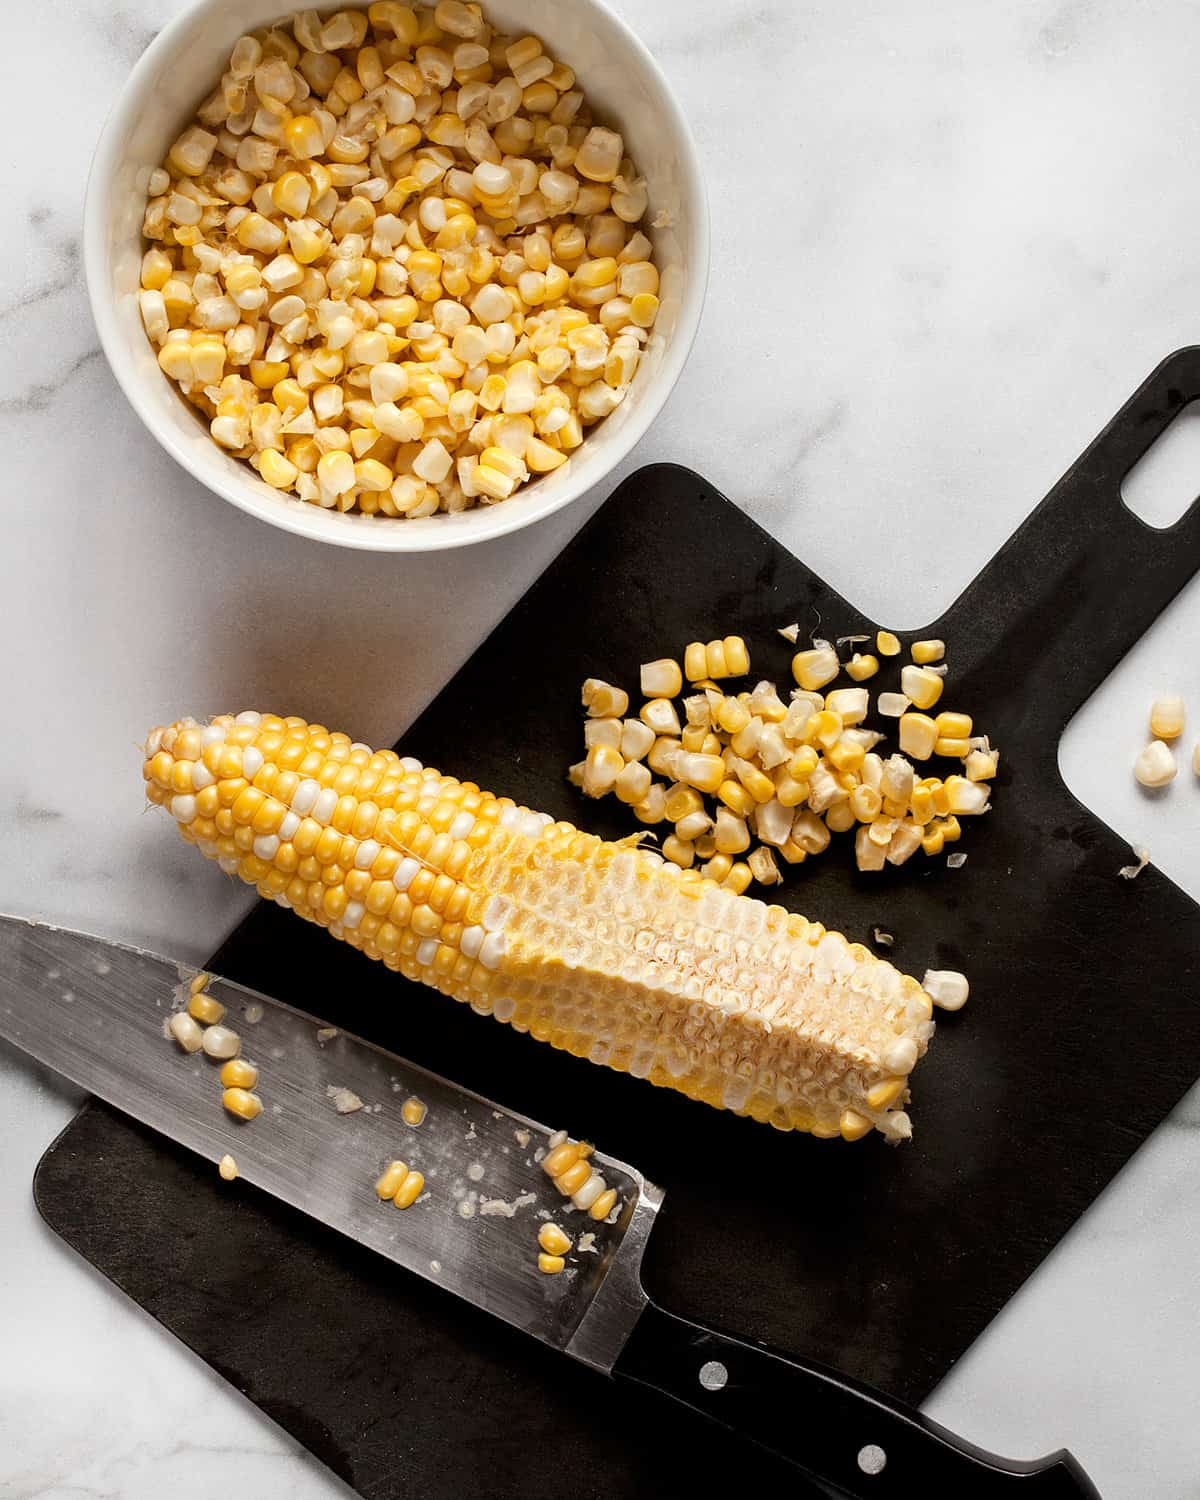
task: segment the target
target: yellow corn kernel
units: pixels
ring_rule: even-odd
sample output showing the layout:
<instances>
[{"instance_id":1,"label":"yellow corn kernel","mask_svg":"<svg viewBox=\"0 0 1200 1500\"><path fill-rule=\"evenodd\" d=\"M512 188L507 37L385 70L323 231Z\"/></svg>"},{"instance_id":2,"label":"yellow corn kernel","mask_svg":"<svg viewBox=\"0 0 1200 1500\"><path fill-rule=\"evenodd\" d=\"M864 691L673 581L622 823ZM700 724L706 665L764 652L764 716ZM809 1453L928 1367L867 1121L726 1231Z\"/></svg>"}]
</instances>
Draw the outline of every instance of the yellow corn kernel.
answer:
<instances>
[{"instance_id":1,"label":"yellow corn kernel","mask_svg":"<svg viewBox=\"0 0 1200 1500\"><path fill-rule=\"evenodd\" d=\"M927 639L912 643L911 650L911 655L913 662L919 665L927 665L941 661L945 653L945 646L943 640L933 639Z\"/></svg>"},{"instance_id":2,"label":"yellow corn kernel","mask_svg":"<svg viewBox=\"0 0 1200 1500\"><path fill-rule=\"evenodd\" d=\"M523 458L527 467L533 473L550 473L567 462L567 455L556 450L537 437L529 439Z\"/></svg>"},{"instance_id":3,"label":"yellow corn kernel","mask_svg":"<svg viewBox=\"0 0 1200 1500\"><path fill-rule=\"evenodd\" d=\"M286 172L271 186L270 193L273 204L282 213L293 219L302 219L307 212L312 195L311 185L306 177L298 171L292 170Z\"/></svg>"},{"instance_id":4,"label":"yellow corn kernel","mask_svg":"<svg viewBox=\"0 0 1200 1500\"><path fill-rule=\"evenodd\" d=\"M374 1190L380 1199L386 1201L393 1200L409 1173L408 1165L400 1159L390 1162L376 1182Z\"/></svg>"},{"instance_id":5,"label":"yellow corn kernel","mask_svg":"<svg viewBox=\"0 0 1200 1500\"><path fill-rule=\"evenodd\" d=\"M965 764L965 774L970 781L984 781L994 778L998 770L999 751L971 750L967 757Z\"/></svg>"},{"instance_id":6,"label":"yellow corn kernel","mask_svg":"<svg viewBox=\"0 0 1200 1500\"><path fill-rule=\"evenodd\" d=\"M564 1172L589 1154L590 1150L584 1142L563 1142L548 1153L542 1163L542 1170L550 1177L556 1179Z\"/></svg>"},{"instance_id":7,"label":"yellow corn kernel","mask_svg":"<svg viewBox=\"0 0 1200 1500\"><path fill-rule=\"evenodd\" d=\"M222 1099L223 1106L231 1114L243 1120L250 1121L256 1118L261 1114L263 1106L259 1096L241 1087L224 1088Z\"/></svg>"},{"instance_id":8,"label":"yellow corn kernel","mask_svg":"<svg viewBox=\"0 0 1200 1500\"><path fill-rule=\"evenodd\" d=\"M413 1205L424 1189L425 1181L423 1174L417 1170L413 1169L408 1172L392 1200L398 1209L407 1209Z\"/></svg>"},{"instance_id":9,"label":"yellow corn kernel","mask_svg":"<svg viewBox=\"0 0 1200 1500\"><path fill-rule=\"evenodd\" d=\"M419 1127L426 1117L427 1107L422 1100L415 1096L413 1096L405 1100L401 1110L401 1116L405 1124L413 1128Z\"/></svg>"},{"instance_id":10,"label":"yellow corn kernel","mask_svg":"<svg viewBox=\"0 0 1200 1500\"><path fill-rule=\"evenodd\" d=\"M841 669L836 652L832 646L823 644L808 650L797 653L792 660L793 677L800 688L806 691L816 691L835 679Z\"/></svg>"},{"instance_id":11,"label":"yellow corn kernel","mask_svg":"<svg viewBox=\"0 0 1200 1500\"><path fill-rule=\"evenodd\" d=\"M542 1225L538 1232L537 1238L539 1246L549 1255L560 1256L566 1255L572 1248L573 1242L567 1234L556 1224L548 1222Z\"/></svg>"},{"instance_id":12,"label":"yellow corn kernel","mask_svg":"<svg viewBox=\"0 0 1200 1500\"><path fill-rule=\"evenodd\" d=\"M751 717L749 709L735 698L729 697L723 699L716 713L716 721L719 727L730 735L735 735L747 726Z\"/></svg>"},{"instance_id":13,"label":"yellow corn kernel","mask_svg":"<svg viewBox=\"0 0 1200 1500\"><path fill-rule=\"evenodd\" d=\"M319 156L325 149L324 137L319 122L310 115L293 115L284 126L284 139L288 152L298 160L306 160Z\"/></svg>"},{"instance_id":14,"label":"yellow corn kernel","mask_svg":"<svg viewBox=\"0 0 1200 1500\"><path fill-rule=\"evenodd\" d=\"M840 771L856 771L862 766L866 752L862 746L851 741L840 739L827 751L827 759Z\"/></svg>"},{"instance_id":15,"label":"yellow corn kernel","mask_svg":"<svg viewBox=\"0 0 1200 1500\"><path fill-rule=\"evenodd\" d=\"M861 1139L873 1129L872 1121L854 1110L847 1109L842 1112L839 1123L839 1132L843 1140L851 1142Z\"/></svg>"},{"instance_id":16,"label":"yellow corn kernel","mask_svg":"<svg viewBox=\"0 0 1200 1500\"><path fill-rule=\"evenodd\" d=\"M696 753L686 752L681 749L674 758L675 773L678 778L702 792L715 793L724 780L726 769L724 760L717 754Z\"/></svg>"},{"instance_id":17,"label":"yellow corn kernel","mask_svg":"<svg viewBox=\"0 0 1200 1500\"><path fill-rule=\"evenodd\" d=\"M906 665L901 669L901 691L917 709L924 710L933 706L941 696L944 689L944 680L940 675L920 666Z\"/></svg>"},{"instance_id":18,"label":"yellow corn kernel","mask_svg":"<svg viewBox=\"0 0 1200 1500\"><path fill-rule=\"evenodd\" d=\"M187 1009L189 1015L202 1024L211 1025L219 1023L225 1015L225 1006L211 996L201 992L195 992L190 997Z\"/></svg>"},{"instance_id":19,"label":"yellow corn kernel","mask_svg":"<svg viewBox=\"0 0 1200 1500\"><path fill-rule=\"evenodd\" d=\"M926 826L935 816L936 810L932 789L920 783L913 788L910 798L909 812L914 822L920 826Z\"/></svg>"},{"instance_id":20,"label":"yellow corn kernel","mask_svg":"<svg viewBox=\"0 0 1200 1500\"><path fill-rule=\"evenodd\" d=\"M561 1194L568 1197L572 1195L581 1188L591 1175L592 1169L586 1160L579 1159L555 1176L555 1184Z\"/></svg>"},{"instance_id":21,"label":"yellow corn kernel","mask_svg":"<svg viewBox=\"0 0 1200 1500\"><path fill-rule=\"evenodd\" d=\"M810 716L805 729L805 739L819 744L827 751L837 744L841 737L844 726L840 715L832 709L824 709Z\"/></svg>"},{"instance_id":22,"label":"yellow corn kernel","mask_svg":"<svg viewBox=\"0 0 1200 1500\"><path fill-rule=\"evenodd\" d=\"M879 662L876 656L869 654L861 654L856 652L845 666L846 673L856 682L862 682L874 676L879 671Z\"/></svg>"},{"instance_id":23,"label":"yellow corn kernel","mask_svg":"<svg viewBox=\"0 0 1200 1500\"><path fill-rule=\"evenodd\" d=\"M839 833L848 831L858 821L848 799L833 804L824 815L827 828L832 832Z\"/></svg>"},{"instance_id":24,"label":"yellow corn kernel","mask_svg":"<svg viewBox=\"0 0 1200 1500\"><path fill-rule=\"evenodd\" d=\"M872 1087L867 1094L867 1103L871 1109L887 1109L897 1101L906 1088L906 1078L898 1077L885 1080Z\"/></svg>"},{"instance_id":25,"label":"yellow corn kernel","mask_svg":"<svg viewBox=\"0 0 1200 1500\"><path fill-rule=\"evenodd\" d=\"M970 740L963 738L939 737L935 743L934 752L938 756L957 759L965 759L970 751Z\"/></svg>"},{"instance_id":26,"label":"yellow corn kernel","mask_svg":"<svg viewBox=\"0 0 1200 1500\"><path fill-rule=\"evenodd\" d=\"M896 635L888 631L881 631L877 633L876 644L879 655L887 657L893 657L899 654L901 649L901 644Z\"/></svg>"},{"instance_id":27,"label":"yellow corn kernel","mask_svg":"<svg viewBox=\"0 0 1200 1500\"><path fill-rule=\"evenodd\" d=\"M879 791L866 785L860 785L851 791L847 804L858 821L871 823L879 814L882 807L882 799Z\"/></svg>"},{"instance_id":28,"label":"yellow corn kernel","mask_svg":"<svg viewBox=\"0 0 1200 1500\"><path fill-rule=\"evenodd\" d=\"M747 817L757 804L748 790L736 780L726 779L718 786L716 794L721 803L736 815L743 818Z\"/></svg>"},{"instance_id":29,"label":"yellow corn kernel","mask_svg":"<svg viewBox=\"0 0 1200 1500\"><path fill-rule=\"evenodd\" d=\"M682 839L676 833L665 838L661 847L661 852L664 858L682 869L691 868L695 858L694 842Z\"/></svg>"},{"instance_id":30,"label":"yellow corn kernel","mask_svg":"<svg viewBox=\"0 0 1200 1500\"><path fill-rule=\"evenodd\" d=\"M667 820L674 823L693 813L703 810L703 798L693 787L677 784L668 789L665 797L664 810Z\"/></svg>"},{"instance_id":31,"label":"yellow corn kernel","mask_svg":"<svg viewBox=\"0 0 1200 1500\"><path fill-rule=\"evenodd\" d=\"M750 672L750 658L746 642L741 636L731 635L722 640L727 676L743 676Z\"/></svg>"},{"instance_id":32,"label":"yellow corn kernel","mask_svg":"<svg viewBox=\"0 0 1200 1500\"><path fill-rule=\"evenodd\" d=\"M806 801L811 791L811 784L807 779L795 779L785 768L782 773L776 772L776 800L784 807L790 808L799 806Z\"/></svg>"},{"instance_id":33,"label":"yellow corn kernel","mask_svg":"<svg viewBox=\"0 0 1200 1500\"><path fill-rule=\"evenodd\" d=\"M927 856L936 856L943 852L944 842L944 836L940 823L934 821L926 827L922 837L921 846Z\"/></svg>"},{"instance_id":34,"label":"yellow corn kernel","mask_svg":"<svg viewBox=\"0 0 1200 1500\"><path fill-rule=\"evenodd\" d=\"M171 278L174 267L171 258L167 253L153 246L143 257L141 267L140 283L143 289L161 291Z\"/></svg>"},{"instance_id":35,"label":"yellow corn kernel","mask_svg":"<svg viewBox=\"0 0 1200 1500\"><path fill-rule=\"evenodd\" d=\"M941 820L941 832L946 842L956 842L961 836L961 826L953 813Z\"/></svg>"},{"instance_id":36,"label":"yellow corn kernel","mask_svg":"<svg viewBox=\"0 0 1200 1500\"><path fill-rule=\"evenodd\" d=\"M740 861L733 864L721 883L725 889L729 889L740 895L744 893L753 880L753 872L748 864Z\"/></svg>"},{"instance_id":37,"label":"yellow corn kernel","mask_svg":"<svg viewBox=\"0 0 1200 1500\"><path fill-rule=\"evenodd\" d=\"M616 1203L617 1197L616 1190L610 1187L604 1190L594 1201L588 1210L589 1216L596 1221L604 1221L612 1211Z\"/></svg>"},{"instance_id":38,"label":"yellow corn kernel","mask_svg":"<svg viewBox=\"0 0 1200 1500\"><path fill-rule=\"evenodd\" d=\"M751 763L744 761L740 761L732 767L734 774L757 804L764 804L772 800L775 794L775 785L769 776Z\"/></svg>"},{"instance_id":39,"label":"yellow corn kernel","mask_svg":"<svg viewBox=\"0 0 1200 1500\"><path fill-rule=\"evenodd\" d=\"M294 484L299 471L283 454L271 448L260 453L258 457L259 473L263 480L274 489L288 489Z\"/></svg>"},{"instance_id":40,"label":"yellow corn kernel","mask_svg":"<svg viewBox=\"0 0 1200 1500\"><path fill-rule=\"evenodd\" d=\"M689 681L694 683L708 676L706 645L701 642L692 642L686 646L684 656L684 674Z\"/></svg>"},{"instance_id":41,"label":"yellow corn kernel","mask_svg":"<svg viewBox=\"0 0 1200 1500\"><path fill-rule=\"evenodd\" d=\"M810 745L803 745L796 752L788 763L787 768L789 775L798 780L808 779L816 769L819 762L818 752Z\"/></svg>"},{"instance_id":42,"label":"yellow corn kernel","mask_svg":"<svg viewBox=\"0 0 1200 1500\"><path fill-rule=\"evenodd\" d=\"M219 1078L223 1087L227 1089L241 1089L247 1091L251 1090L256 1086L258 1079L258 1068L252 1063L241 1056L227 1060L220 1069Z\"/></svg>"},{"instance_id":43,"label":"yellow corn kernel","mask_svg":"<svg viewBox=\"0 0 1200 1500\"><path fill-rule=\"evenodd\" d=\"M660 305L659 297L652 293L639 293L632 298L630 304L630 319L637 326L643 328L650 328L656 320Z\"/></svg>"},{"instance_id":44,"label":"yellow corn kernel","mask_svg":"<svg viewBox=\"0 0 1200 1500\"><path fill-rule=\"evenodd\" d=\"M946 738L969 738L973 733L973 721L970 715L948 711L943 711L936 716L935 723L939 737Z\"/></svg>"},{"instance_id":45,"label":"yellow corn kernel","mask_svg":"<svg viewBox=\"0 0 1200 1500\"><path fill-rule=\"evenodd\" d=\"M543 1251L539 1253L537 1262L539 1271L543 1274L551 1275L561 1273L566 1265L562 1256L550 1254Z\"/></svg>"}]
</instances>

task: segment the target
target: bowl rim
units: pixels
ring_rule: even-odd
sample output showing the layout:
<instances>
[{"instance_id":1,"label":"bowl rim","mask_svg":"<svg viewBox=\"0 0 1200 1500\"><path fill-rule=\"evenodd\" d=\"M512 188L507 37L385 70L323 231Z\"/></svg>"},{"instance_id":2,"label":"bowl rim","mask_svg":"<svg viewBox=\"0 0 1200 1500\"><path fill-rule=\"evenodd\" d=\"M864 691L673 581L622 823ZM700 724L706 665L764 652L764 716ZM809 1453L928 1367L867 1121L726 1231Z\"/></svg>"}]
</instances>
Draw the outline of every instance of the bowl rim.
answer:
<instances>
[{"instance_id":1,"label":"bowl rim","mask_svg":"<svg viewBox=\"0 0 1200 1500\"><path fill-rule=\"evenodd\" d=\"M146 387L125 348L117 320L116 294L107 281L108 197L135 109L160 75L160 64L171 56L179 38L214 0L192 0L155 35L122 85L105 120L91 160L85 195L82 238L85 280L92 314L108 365L130 405L160 446L201 485L258 520L313 541L358 550L389 552L426 552L469 546L507 535L548 517L591 492L627 457L656 419L678 381L698 334L710 274L711 236L709 204L698 151L689 123L667 78L650 51L628 24L601 0L571 0L574 5L601 15L637 56L657 88L680 143L684 191L693 220L688 238L696 249L695 264L687 276L671 345L627 421L611 459L597 477L563 487L562 493L535 507L516 506L510 516L504 502L486 510L489 524L468 528L443 524L450 518L437 518L438 529L415 529L418 524L384 518L391 524L348 525L336 532L320 529L307 504L274 504L276 497L259 495L249 482L199 472L187 447L162 423L150 403Z\"/></svg>"}]
</instances>

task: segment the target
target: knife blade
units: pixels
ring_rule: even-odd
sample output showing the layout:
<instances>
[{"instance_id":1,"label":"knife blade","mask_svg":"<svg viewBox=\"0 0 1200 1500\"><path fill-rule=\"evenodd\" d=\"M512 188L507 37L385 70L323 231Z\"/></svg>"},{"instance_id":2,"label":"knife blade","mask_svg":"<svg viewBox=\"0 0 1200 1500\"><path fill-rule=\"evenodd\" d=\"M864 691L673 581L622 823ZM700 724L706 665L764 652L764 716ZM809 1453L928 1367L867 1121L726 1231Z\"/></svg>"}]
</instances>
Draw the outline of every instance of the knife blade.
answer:
<instances>
[{"instance_id":1,"label":"knife blade","mask_svg":"<svg viewBox=\"0 0 1200 1500\"><path fill-rule=\"evenodd\" d=\"M640 1263L664 1194L635 1168L597 1150L591 1160L619 1197L610 1219L597 1225L559 1196L539 1164L553 1133L549 1128L283 1003L214 974L206 985L260 1070L261 1117L241 1122L223 1110L216 1065L202 1052L183 1053L165 1028L172 1011L184 1008L195 969L145 951L45 923L0 915L0 1034L37 1060L139 1121L213 1162L234 1155L239 1177L594 1369L653 1388L771 1450L840 1494L854 1497L966 1492L982 1500L1020 1490L1032 1500L1099 1500L1098 1491L1066 1450L1029 1462L1003 1460L967 1443L917 1412L837 1373L703 1327L657 1307L642 1287ZM542 1275L536 1265L536 1228L550 1217L595 1236L594 1254L576 1254L560 1275ZM403 1214L375 1195L374 1182L387 1161L399 1157L424 1174L427 1191ZM404 1125L399 1106L414 1095L427 1106L419 1128Z\"/></svg>"}]
</instances>

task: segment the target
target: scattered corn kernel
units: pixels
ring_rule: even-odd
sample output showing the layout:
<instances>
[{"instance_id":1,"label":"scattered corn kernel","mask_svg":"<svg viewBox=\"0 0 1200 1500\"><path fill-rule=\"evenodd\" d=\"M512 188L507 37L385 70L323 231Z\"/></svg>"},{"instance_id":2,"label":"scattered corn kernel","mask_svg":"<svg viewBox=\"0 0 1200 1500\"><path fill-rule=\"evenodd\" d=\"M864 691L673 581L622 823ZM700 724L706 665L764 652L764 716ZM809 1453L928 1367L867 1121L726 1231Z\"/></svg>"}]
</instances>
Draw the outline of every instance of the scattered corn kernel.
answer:
<instances>
[{"instance_id":1,"label":"scattered corn kernel","mask_svg":"<svg viewBox=\"0 0 1200 1500\"><path fill-rule=\"evenodd\" d=\"M888 631L879 631L876 638L876 646L880 656L893 657L899 654L901 649L901 643L896 635Z\"/></svg>"},{"instance_id":2,"label":"scattered corn kernel","mask_svg":"<svg viewBox=\"0 0 1200 1500\"><path fill-rule=\"evenodd\" d=\"M792 660L793 677L800 688L811 691L819 690L838 676L839 664L836 652L832 646L822 644L809 650L797 653Z\"/></svg>"},{"instance_id":3,"label":"scattered corn kernel","mask_svg":"<svg viewBox=\"0 0 1200 1500\"><path fill-rule=\"evenodd\" d=\"M617 1198L616 1190L610 1187L605 1189L593 1202L588 1210L589 1215L593 1220L601 1221L607 1218L614 1208Z\"/></svg>"},{"instance_id":4,"label":"scattered corn kernel","mask_svg":"<svg viewBox=\"0 0 1200 1500\"><path fill-rule=\"evenodd\" d=\"M941 696L944 688L944 681L942 677L926 668L914 665L905 665L901 671L901 691L921 711L933 706Z\"/></svg>"},{"instance_id":5,"label":"scattered corn kernel","mask_svg":"<svg viewBox=\"0 0 1200 1500\"><path fill-rule=\"evenodd\" d=\"M937 732L935 722L925 714L905 712L899 720L899 744L902 752L919 760L926 760L932 755L937 739Z\"/></svg>"},{"instance_id":6,"label":"scattered corn kernel","mask_svg":"<svg viewBox=\"0 0 1200 1500\"><path fill-rule=\"evenodd\" d=\"M255 1119L261 1114L263 1106L259 1096L243 1088L234 1087L224 1089L222 1097L223 1106L230 1113L241 1119L248 1121Z\"/></svg>"},{"instance_id":7,"label":"scattered corn kernel","mask_svg":"<svg viewBox=\"0 0 1200 1500\"><path fill-rule=\"evenodd\" d=\"M223 1088L239 1088L250 1091L256 1086L258 1079L258 1070L256 1065L239 1056L225 1062L220 1070L219 1077Z\"/></svg>"},{"instance_id":8,"label":"scattered corn kernel","mask_svg":"<svg viewBox=\"0 0 1200 1500\"><path fill-rule=\"evenodd\" d=\"M565 1262L561 1255L549 1254L543 1251L538 1254L538 1268L541 1273L549 1275L558 1274L564 1270Z\"/></svg>"},{"instance_id":9,"label":"scattered corn kernel","mask_svg":"<svg viewBox=\"0 0 1200 1500\"><path fill-rule=\"evenodd\" d=\"M225 1014L225 1006L206 993L199 991L192 994L188 1003L188 1014L194 1019L206 1026L214 1025L222 1020Z\"/></svg>"},{"instance_id":10,"label":"scattered corn kernel","mask_svg":"<svg viewBox=\"0 0 1200 1500\"><path fill-rule=\"evenodd\" d=\"M237 1033L230 1028L217 1024L207 1027L202 1038L202 1046L206 1055L217 1060L226 1060L236 1057L240 1051L241 1042Z\"/></svg>"},{"instance_id":11,"label":"scattered corn kernel","mask_svg":"<svg viewBox=\"0 0 1200 1500\"><path fill-rule=\"evenodd\" d=\"M911 650L911 655L913 662L919 665L927 665L941 661L945 653L945 646L943 641L938 639L927 639L912 643Z\"/></svg>"},{"instance_id":12,"label":"scattered corn kernel","mask_svg":"<svg viewBox=\"0 0 1200 1500\"><path fill-rule=\"evenodd\" d=\"M879 662L877 657L871 654L861 654L856 652L847 664L845 669L848 675L856 682L862 682L876 675L879 669Z\"/></svg>"},{"instance_id":13,"label":"scattered corn kernel","mask_svg":"<svg viewBox=\"0 0 1200 1500\"><path fill-rule=\"evenodd\" d=\"M942 1009L954 1011L962 1008L969 996L969 985L965 975L956 971L939 971L927 970L921 982L923 989L935 1006Z\"/></svg>"},{"instance_id":14,"label":"scattered corn kernel","mask_svg":"<svg viewBox=\"0 0 1200 1500\"><path fill-rule=\"evenodd\" d=\"M1183 698L1179 696L1160 696L1153 701L1150 717L1150 730L1155 739L1167 741L1177 738L1183 733L1185 719L1185 707Z\"/></svg>"},{"instance_id":15,"label":"scattered corn kernel","mask_svg":"<svg viewBox=\"0 0 1200 1500\"><path fill-rule=\"evenodd\" d=\"M682 689L682 673L677 662L669 658L643 664L640 669L640 684L643 695L648 698L672 698L679 694Z\"/></svg>"},{"instance_id":16,"label":"scattered corn kernel","mask_svg":"<svg viewBox=\"0 0 1200 1500\"><path fill-rule=\"evenodd\" d=\"M239 1173L235 1158L228 1153L222 1156L218 1164L219 1176L225 1181L233 1181L238 1177Z\"/></svg>"},{"instance_id":17,"label":"scattered corn kernel","mask_svg":"<svg viewBox=\"0 0 1200 1500\"><path fill-rule=\"evenodd\" d=\"M400 1160L391 1161L376 1182L375 1191L380 1200L389 1201L394 1199L409 1172L407 1164Z\"/></svg>"},{"instance_id":18,"label":"scattered corn kernel","mask_svg":"<svg viewBox=\"0 0 1200 1500\"><path fill-rule=\"evenodd\" d=\"M1158 789L1170 783L1177 774L1178 768L1172 749L1162 739L1156 739L1141 752L1135 761L1134 768L1135 779L1143 786L1150 789Z\"/></svg>"},{"instance_id":19,"label":"scattered corn kernel","mask_svg":"<svg viewBox=\"0 0 1200 1500\"><path fill-rule=\"evenodd\" d=\"M423 1191L425 1182L423 1174L415 1169L410 1169L407 1173L403 1181L393 1197L392 1201L398 1209L406 1209L412 1206Z\"/></svg>"},{"instance_id":20,"label":"scattered corn kernel","mask_svg":"<svg viewBox=\"0 0 1200 1500\"><path fill-rule=\"evenodd\" d=\"M172 1036L185 1052L193 1053L201 1049L204 1033L193 1017L186 1012L176 1012L169 1018L168 1027Z\"/></svg>"},{"instance_id":21,"label":"scattered corn kernel","mask_svg":"<svg viewBox=\"0 0 1200 1500\"><path fill-rule=\"evenodd\" d=\"M564 1256L572 1249L573 1243L569 1236L556 1224L548 1222L542 1225L538 1232L537 1238L539 1246L549 1255L558 1256Z\"/></svg>"}]
</instances>

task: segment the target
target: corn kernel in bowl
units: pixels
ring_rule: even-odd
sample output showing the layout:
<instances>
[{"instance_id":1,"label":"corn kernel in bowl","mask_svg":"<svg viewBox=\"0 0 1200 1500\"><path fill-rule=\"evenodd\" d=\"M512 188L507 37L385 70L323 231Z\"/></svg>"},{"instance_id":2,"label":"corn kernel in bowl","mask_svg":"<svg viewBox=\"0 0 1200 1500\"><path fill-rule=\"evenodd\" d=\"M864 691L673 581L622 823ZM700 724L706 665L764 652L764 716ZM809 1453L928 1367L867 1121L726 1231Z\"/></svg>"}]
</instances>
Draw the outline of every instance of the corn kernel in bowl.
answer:
<instances>
[{"instance_id":1,"label":"corn kernel in bowl","mask_svg":"<svg viewBox=\"0 0 1200 1500\"><path fill-rule=\"evenodd\" d=\"M215 443L253 466L267 484L325 508L411 518L497 503L537 476L561 468L592 427L624 401L658 311L659 278L650 241L638 227L647 210L646 189L617 132L593 120L571 69L546 55L538 38L495 35L480 7L444 0L431 10L382 1L365 10L309 11L237 40L219 84L150 179L139 307L161 368L205 418Z\"/></svg>"}]
</instances>

